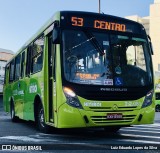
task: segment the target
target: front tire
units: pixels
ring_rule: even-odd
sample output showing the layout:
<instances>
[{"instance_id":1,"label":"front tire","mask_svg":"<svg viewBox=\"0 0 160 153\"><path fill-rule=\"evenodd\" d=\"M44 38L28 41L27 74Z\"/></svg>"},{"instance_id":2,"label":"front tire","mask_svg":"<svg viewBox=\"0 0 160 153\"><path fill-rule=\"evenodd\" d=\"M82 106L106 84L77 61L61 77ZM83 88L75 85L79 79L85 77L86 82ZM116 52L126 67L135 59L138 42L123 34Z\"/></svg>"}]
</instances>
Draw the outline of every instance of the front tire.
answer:
<instances>
[{"instance_id":1,"label":"front tire","mask_svg":"<svg viewBox=\"0 0 160 153\"><path fill-rule=\"evenodd\" d=\"M49 133L49 126L45 124L44 111L43 106L42 108L42 104L40 104L38 105L37 118L37 124L38 130L39 130L44 133Z\"/></svg>"}]
</instances>

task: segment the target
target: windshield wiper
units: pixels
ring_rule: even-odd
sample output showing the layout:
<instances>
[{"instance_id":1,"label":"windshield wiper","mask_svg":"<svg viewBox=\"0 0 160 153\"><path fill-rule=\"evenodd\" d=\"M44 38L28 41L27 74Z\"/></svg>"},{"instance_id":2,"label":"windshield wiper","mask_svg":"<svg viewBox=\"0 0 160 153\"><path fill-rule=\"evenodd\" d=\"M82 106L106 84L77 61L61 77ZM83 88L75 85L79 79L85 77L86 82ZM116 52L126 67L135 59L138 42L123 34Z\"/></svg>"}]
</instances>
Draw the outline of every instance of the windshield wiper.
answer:
<instances>
[{"instance_id":1,"label":"windshield wiper","mask_svg":"<svg viewBox=\"0 0 160 153\"><path fill-rule=\"evenodd\" d=\"M105 54L104 51L99 43L95 37L92 33L88 31L84 31L84 32L87 37L91 42L95 48L100 54L100 56L103 56Z\"/></svg>"}]
</instances>

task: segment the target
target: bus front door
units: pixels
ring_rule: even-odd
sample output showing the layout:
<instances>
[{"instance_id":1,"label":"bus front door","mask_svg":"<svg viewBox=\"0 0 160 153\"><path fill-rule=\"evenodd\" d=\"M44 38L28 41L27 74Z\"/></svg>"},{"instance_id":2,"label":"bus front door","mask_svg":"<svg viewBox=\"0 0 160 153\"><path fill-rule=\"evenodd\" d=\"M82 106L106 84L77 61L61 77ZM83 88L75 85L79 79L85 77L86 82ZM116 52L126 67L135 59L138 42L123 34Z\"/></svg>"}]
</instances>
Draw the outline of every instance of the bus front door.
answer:
<instances>
[{"instance_id":1,"label":"bus front door","mask_svg":"<svg viewBox=\"0 0 160 153\"><path fill-rule=\"evenodd\" d=\"M52 35L49 35L48 40L48 74L49 72L48 77L49 75L48 82L49 92L48 96L49 94L48 100L49 98L49 103L48 107L49 105L48 111L49 109L49 121L54 123L54 116L55 104L56 106L55 102L56 98L55 97L56 95L54 93L56 87L55 86L55 82L56 82L54 73L55 71L55 47L53 43L52 42Z\"/></svg>"}]
</instances>

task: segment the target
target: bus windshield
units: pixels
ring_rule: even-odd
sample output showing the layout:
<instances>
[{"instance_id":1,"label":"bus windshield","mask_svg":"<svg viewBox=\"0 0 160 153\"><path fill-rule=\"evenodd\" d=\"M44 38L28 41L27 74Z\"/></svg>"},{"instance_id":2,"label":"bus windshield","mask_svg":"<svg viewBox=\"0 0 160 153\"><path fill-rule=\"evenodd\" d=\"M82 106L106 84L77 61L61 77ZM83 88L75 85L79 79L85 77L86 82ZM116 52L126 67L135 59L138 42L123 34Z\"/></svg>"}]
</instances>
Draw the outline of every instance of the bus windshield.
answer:
<instances>
[{"instance_id":1,"label":"bus windshield","mask_svg":"<svg viewBox=\"0 0 160 153\"><path fill-rule=\"evenodd\" d=\"M151 64L151 60L149 54L148 45L146 39L132 35L132 37L128 35L115 34L111 34L98 32L74 30L63 30L62 36L63 40L63 49L64 71L64 75L66 80L73 83L82 84L86 84L112 86L122 86L129 87L146 86L152 84Z\"/></svg>"}]
</instances>

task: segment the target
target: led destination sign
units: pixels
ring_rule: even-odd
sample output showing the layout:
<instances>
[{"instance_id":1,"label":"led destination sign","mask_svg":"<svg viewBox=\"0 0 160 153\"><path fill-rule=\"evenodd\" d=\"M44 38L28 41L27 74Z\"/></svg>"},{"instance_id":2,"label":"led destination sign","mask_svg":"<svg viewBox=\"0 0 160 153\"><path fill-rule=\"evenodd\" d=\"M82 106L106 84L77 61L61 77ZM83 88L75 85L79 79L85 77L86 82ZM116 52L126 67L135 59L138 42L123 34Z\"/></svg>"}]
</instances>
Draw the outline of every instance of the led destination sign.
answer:
<instances>
[{"instance_id":1,"label":"led destination sign","mask_svg":"<svg viewBox=\"0 0 160 153\"><path fill-rule=\"evenodd\" d=\"M124 18L118 17L113 16L104 14L90 13L72 11L68 12L66 11L62 11L61 13L61 17L60 26L63 28L69 28L80 29L82 28L87 30L91 29L108 31L128 33L132 33L140 35L146 35L144 28L141 24L138 23Z\"/></svg>"},{"instance_id":2,"label":"led destination sign","mask_svg":"<svg viewBox=\"0 0 160 153\"><path fill-rule=\"evenodd\" d=\"M98 29L103 29L117 31L126 32L126 25L124 24L113 22L109 22L101 20L93 20L92 23L92 27ZM72 26L77 26L81 27L85 26L84 23L85 23L85 19L83 18L77 17L73 16L75 17L71 17L71 20Z\"/></svg>"},{"instance_id":3,"label":"led destination sign","mask_svg":"<svg viewBox=\"0 0 160 153\"><path fill-rule=\"evenodd\" d=\"M95 20L94 23L94 28L103 29L109 30L120 31L125 32L126 30L126 25L125 24L121 24L112 22L101 21L99 20Z\"/></svg>"}]
</instances>

